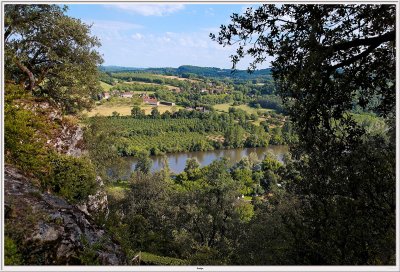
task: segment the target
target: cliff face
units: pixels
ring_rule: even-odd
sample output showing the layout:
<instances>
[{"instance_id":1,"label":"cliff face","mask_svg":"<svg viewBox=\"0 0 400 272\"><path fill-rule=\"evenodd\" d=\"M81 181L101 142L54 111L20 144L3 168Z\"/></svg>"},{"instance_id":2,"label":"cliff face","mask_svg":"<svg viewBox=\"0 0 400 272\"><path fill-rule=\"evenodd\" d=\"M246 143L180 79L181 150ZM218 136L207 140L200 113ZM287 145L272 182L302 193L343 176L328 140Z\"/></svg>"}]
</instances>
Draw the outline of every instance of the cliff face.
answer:
<instances>
[{"instance_id":1,"label":"cliff face","mask_svg":"<svg viewBox=\"0 0 400 272\"><path fill-rule=\"evenodd\" d=\"M93 264L106 265L126 265L126 259L119 245L108 236L105 231L96 225L90 215L71 205L61 198L54 195L42 192L32 184L31 180L12 166L6 164L4 180L5 190L5 225L6 235L10 234L19 244L26 264L39 265Z\"/></svg>"}]
</instances>

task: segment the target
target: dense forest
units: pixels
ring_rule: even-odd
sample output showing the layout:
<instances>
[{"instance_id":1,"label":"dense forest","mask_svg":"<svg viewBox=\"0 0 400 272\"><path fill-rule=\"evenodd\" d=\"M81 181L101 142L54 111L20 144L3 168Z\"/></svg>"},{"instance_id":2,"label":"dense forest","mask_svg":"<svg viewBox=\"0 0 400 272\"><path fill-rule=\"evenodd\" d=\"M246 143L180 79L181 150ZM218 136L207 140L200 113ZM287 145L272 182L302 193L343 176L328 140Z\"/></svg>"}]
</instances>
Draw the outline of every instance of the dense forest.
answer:
<instances>
[{"instance_id":1,"label":"dense forest","mask_svg":"<svg viewBox=\"0 0 400 272\"><path fill-rule=\"evenodd\" d=\"M67 8L56 5L7 5L5 9L4 47L5 61L4 155L6 164L20 170L41 193L29 193L30 199L55 195L78 208L92 199L97 190L103 190L107 198L107 212L92 213L90 220L103 228L102 233L117 243L128 261L115 264L149 265L396 265L396 160L395 21L396 7L392 5L262 5L231 16L231 22L220 27L219 33L210 33L210 39L223 46L238 46L231 58L234 70L184 65L177 68L138 68L101 66L100 41L91 34L89 25L66 15ZM66 249L52 241L41 256L28 248L32 240L25 238L32 225L51 222L67 230L67 224L45 214L26 210L26 214L9 204L5 221L5 265L44 265L51 254ZM223 157L203 167L196 159L187 159L183 173L172 173L165 156L162 170L151 172L151 155L163 156L168 153L249 147L263 147L275 144L288 144L290 151L281 162L268 152L261 160L254 153L233 164ZM93 242L90 236L81 233L79 250L58 260L58 264L102 265L102 251L107 247L106 240ZM109 165L125 168L123 156L135 156L138 162L128 178L110 174ZM234 69L245 55L253 59L248 69L254 73ZM64 141L77 145L82 152L74 153L59 144ZM266 56L274 57L270 69L255 70L266 60ZM25 218L17 224L12 223L19 216ZM150 106L146 101L158 102ZM70 133L73 139L65 140Z\"/></svg>"}]
</instances>

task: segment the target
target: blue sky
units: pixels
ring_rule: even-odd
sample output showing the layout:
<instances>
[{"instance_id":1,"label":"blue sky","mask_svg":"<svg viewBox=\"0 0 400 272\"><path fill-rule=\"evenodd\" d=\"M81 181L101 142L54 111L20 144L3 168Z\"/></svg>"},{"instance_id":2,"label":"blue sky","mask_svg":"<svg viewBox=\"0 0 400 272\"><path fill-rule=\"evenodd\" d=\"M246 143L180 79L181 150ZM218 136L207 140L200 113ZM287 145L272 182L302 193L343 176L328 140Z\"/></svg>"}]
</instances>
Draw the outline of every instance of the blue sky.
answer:
<instances>
[{"instance_id":1,"label":"blue sky","mask_svg":"<svg viewBox=\"0 0 400 272\"><path fill-rule=\"evenodd\" d=\"M181 65L192 65L225 68L231 68L229 57L235 51L234 47L223 47L209 38L209 32L217 33L221 24L229 24L231 13L241 13L249 6L234 4L142 4L125 3L121 4L69 4L68 16L81 19L85 23L92 24L92 34L100 38L102 45L99 49L104 59L104 65L114 65L136 67L177 67ZM247 68L250 59L245 59L237 67L241 69ZM269 67L267 63L260 68Z\"/></svg>"}]
</instances>

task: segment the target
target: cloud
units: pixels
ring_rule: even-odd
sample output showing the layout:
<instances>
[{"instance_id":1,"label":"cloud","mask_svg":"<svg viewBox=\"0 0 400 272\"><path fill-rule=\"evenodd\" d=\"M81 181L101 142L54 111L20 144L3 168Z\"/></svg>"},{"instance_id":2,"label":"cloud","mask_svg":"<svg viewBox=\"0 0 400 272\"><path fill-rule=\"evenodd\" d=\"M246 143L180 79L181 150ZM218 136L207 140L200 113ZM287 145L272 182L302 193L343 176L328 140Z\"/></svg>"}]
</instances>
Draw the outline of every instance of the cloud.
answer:
<instances>
[{"instance_id":1,"label":"cloud","mask_svg":"<svg viewBox=\"0 0 400 272\"><path fill-rule=\"evenodd\" d=\"M131 13L133 13L145 16L163 16L171 14L183 9L184 9L184 5L182 4L110 4L105 6L114 8Z\"/></svg>"},{"instance_id":2,"label":"cloud","mask_svg":"<svg viewBox=\"0 0 400 272\"><path fill-rule=\"evenodd\" d=\"M202 66L211 66L229 68L231 67L229 56L234 53L235 47L223 47L213 41L208 37L209 29L205 29L195 32L175 32L149 33L131 28L131 30L110 32L97 30L103 45L99 50L104 55L105 65L115 65L137 67L177 67L181 65L188 64ZM249 62L246 59L239 64L239 68L246 68Z\"/></svg>"},{"instance_id":3,"label":"cloud","mask_svg":"<svg viewBox=\"0 0 400 272\"><path fill-rule=\"evenodd\" d=\"M131 36L134 40L139 40L143 39L143 35L139 33L136 33Z\"/></svg>"},{"instance_id":4,"label":"cloud","mask_svg":"<svg viewBox=\"0 0 400 272\"><path fill-rule=\"evenodd\" d=\"M84 23L91 25L91 33L96 36L100 38L103 45L105 41L115 40L119 40L124 39L127 35L131 35L133 31L144 28L144 26L137 24L118 21L106 20L85 20Z\"/></svg>"},{"instance_id":5,"label":"cloud","mask_svg":"<svg viewBox=\"0 0 400 272\"><path fill-rule=\"evenodd\" d=\"M205 12L206 15L209 16L215 16L215 13L213 8L207 8Z\"/></svg>"}]
</instances>

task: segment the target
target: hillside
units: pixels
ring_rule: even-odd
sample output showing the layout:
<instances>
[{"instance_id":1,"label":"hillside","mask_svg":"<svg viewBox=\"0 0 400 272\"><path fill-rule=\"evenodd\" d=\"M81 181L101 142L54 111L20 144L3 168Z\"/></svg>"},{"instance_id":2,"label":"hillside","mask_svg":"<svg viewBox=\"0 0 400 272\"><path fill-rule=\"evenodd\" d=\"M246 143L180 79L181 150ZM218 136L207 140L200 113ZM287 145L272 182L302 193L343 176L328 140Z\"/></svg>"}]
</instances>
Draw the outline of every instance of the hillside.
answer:
<instances>
[{"instance_id":1,"label":"hillside","mask_svg":"<svg viewBox=\"0 0 400 272\"><path fill-rule=\"evenodd\" d=\"M213 67L203 67L188 65L184 65L177 68L172 68L168 67L162 68L139 68L131 67L109 66L101 66L100 70L104 72L120 72L137 71L143 73L153 73L158 74L173 75L181 77L189 77L192 75L199 77L209 77L221 79L224 78L250 80L258 78L262 78L267 79L271 77L271 69L264 69L256 70L250 74L247 70L240 70L224 69Z\"/></svg>"}]
</instances>

